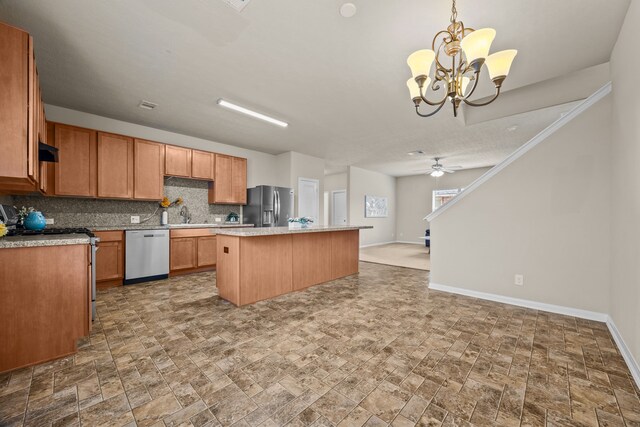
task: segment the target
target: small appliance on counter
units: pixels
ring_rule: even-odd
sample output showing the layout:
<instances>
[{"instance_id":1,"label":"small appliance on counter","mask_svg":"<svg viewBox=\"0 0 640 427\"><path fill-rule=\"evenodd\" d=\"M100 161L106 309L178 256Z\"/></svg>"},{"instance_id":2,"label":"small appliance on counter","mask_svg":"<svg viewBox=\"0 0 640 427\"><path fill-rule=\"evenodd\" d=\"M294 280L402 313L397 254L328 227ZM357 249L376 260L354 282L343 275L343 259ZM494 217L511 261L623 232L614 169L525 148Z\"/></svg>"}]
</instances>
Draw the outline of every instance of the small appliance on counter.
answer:
<instances>
[{"instance_id":1,"label":"small appliance on counter","mask_svg":"<svg viewBox=\"0 0 640 427\"><path fill-rule=\"evenodd\" d=\"M230 212L227 216L225 220L226 223L239 223L239 216L238 214L234 212Z\"/></svg>"},{"instance_id":2,"label":"small appliance on counter","mask_svg":"<svg viewBox=\"0 0 640 427\"><path fill-rule=\"evenodd\" d=\"M288 226L288 222L289 218L293 217L294 201L294 196L293 189L289 188L270 186L258 186L253 188L247 189L247 204L243 209L243 223L248 224L255 224L256 227L281 227Z\"/></svg>"},{"instance_id":3,"label":"small appliance on counter","mask_svg":"<svg viewBox=\"0 0 640 427\"><path fill-rule=\"evenodd\" d=\"M153 229L151 230L125 230L125 242L126 246L125 257L125 271L124 284L129 285L148 281L164 279L168 278L169 270L169 229Z\"/></svg>"},{"instance_id":4,"label":"small appliance on counter","mask_svg":"<svg viewBox=\"0 0 640 427\"><path fill-rule=\"evenodd\" d=\"M6 226L9 231L15 230L19 220L18 212L14 206L0 204L0 219Z\"/></svg>"}]
</instances>

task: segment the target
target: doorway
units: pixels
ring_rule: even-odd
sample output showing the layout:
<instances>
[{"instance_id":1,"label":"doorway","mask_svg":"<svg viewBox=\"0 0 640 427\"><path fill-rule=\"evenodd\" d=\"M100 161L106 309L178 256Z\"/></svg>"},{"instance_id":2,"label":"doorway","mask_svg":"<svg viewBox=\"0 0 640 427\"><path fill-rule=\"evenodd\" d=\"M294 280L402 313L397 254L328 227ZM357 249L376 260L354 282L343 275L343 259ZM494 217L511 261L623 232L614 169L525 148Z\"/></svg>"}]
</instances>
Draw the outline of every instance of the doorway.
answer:
<instances>
[{"instance_id":1,"label":"doorway","mask_svg":"<svg viewBox=\"0 0 640 427\"><path fill-rule=\"evenodd\" d=\"M320 203L319 192L319 180L306 178L298 178L298 217L306 217L311 218L314 222L314 224L318 224L319 216L319 207Z\"/></svg>"},{"instance_id":2,"label":"doorway","mask_svg":"<svg viewBox=\"0 0 640 427\"><path fill-rule=\"evenodd\" d=\"M332 200L331 225L347 225L347 194L346 190L337 190L332 192Z\"/></svg>"}]
</instances>

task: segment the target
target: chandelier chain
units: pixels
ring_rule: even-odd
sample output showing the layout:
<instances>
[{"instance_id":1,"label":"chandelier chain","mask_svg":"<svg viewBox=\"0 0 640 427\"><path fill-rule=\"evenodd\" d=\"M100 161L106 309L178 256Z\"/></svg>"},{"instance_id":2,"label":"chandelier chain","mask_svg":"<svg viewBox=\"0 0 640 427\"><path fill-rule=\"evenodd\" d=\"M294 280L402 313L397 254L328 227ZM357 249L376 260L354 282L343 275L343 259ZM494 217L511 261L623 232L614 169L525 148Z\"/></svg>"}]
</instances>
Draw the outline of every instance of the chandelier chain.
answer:
<instances>
[{"instance_id":1,"label":"chandelier chain","mask_svg":"<svg viewBox=\"0 0 640 427\"><path fill-rule=\"evenodd\" d=\"M450 22L454 25L457 19L457 15L456 0L453 0L452 3L451 15Z\"/></svg>"}]
</instances>

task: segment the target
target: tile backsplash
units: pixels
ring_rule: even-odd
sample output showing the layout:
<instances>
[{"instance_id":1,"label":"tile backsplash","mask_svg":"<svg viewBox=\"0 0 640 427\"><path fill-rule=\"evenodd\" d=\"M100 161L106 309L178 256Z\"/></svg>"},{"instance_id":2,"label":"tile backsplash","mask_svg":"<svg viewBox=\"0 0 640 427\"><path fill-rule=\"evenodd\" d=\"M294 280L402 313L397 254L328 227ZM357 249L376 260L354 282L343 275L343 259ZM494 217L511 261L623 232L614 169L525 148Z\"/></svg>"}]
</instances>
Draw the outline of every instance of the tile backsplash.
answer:
<instances>
[{"instance_id":1,"label":"tile backsplash","mask_svg":"<svg viewBox=\"0 0 640 427\"><path fill-rule=\"evenodd\" d=\"M25 206L31 206L43 213L45 217L54 219L54 227L74 227L111 226L130 225L131 215L139 215L142 223L153 225L159 225L162 210L157 202L138 201L52 197L46 197L39 195L29 195L25 196L12 196L12 204L18 207ZM231 211L241 215L241 205L208 205L208 182L174 177L167 177L165 181L165 196L172 201L181 196L191 215L191 223L214 223L216 218L224 220ZM179 214L181 206L176 206L168 209L169 223L181 223L182 219Z\"/></svg>"}]
</instances>

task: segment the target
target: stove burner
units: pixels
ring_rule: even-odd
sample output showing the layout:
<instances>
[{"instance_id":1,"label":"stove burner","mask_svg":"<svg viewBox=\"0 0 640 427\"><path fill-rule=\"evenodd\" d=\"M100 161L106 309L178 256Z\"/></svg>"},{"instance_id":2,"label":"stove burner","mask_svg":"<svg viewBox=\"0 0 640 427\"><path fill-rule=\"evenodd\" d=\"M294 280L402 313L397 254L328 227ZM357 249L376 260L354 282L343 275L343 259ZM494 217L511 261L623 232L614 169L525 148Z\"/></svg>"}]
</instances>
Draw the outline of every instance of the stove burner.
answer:
<instances>
[{"instance_id":1,"label":"stove burner","mask_svg":"<svg viewBox=\"0 0 640 427\"><path fill-rule=\"evenodd\" d=\"M90 237L94 237L93 233L89 229L85 228L46 228L42 230L37 230L17 229L9 230L8 236L24 236L47 235L74 234L85 234Z\"/></svg>"}]
</instances>

